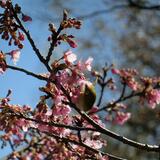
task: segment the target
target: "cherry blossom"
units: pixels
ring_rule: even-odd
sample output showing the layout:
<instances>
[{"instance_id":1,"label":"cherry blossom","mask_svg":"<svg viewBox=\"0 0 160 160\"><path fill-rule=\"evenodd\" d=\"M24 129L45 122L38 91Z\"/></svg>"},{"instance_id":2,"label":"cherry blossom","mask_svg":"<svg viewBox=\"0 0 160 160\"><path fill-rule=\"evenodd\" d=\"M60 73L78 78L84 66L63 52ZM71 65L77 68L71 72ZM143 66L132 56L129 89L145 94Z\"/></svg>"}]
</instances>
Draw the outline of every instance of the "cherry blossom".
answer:
<instances>
[{"instance_id":1,"label":"cherry blossom","mask_svg":"<svg viewBox=\"0 0 160 160\"><path fill-rule=\"evenodd\" d=\"M67 64L74 63L72 62L76 61L77 57L74 53L73 54L71 50L68 51L67 50L64 54L64 59Z\"/></svg>"},{"instance_id":2,"label":"cherry blossom","mask_svg":"<svg viewBox=\"0 0 160 160\"><path fill-rule=\"evenodd\" d=\"M20 41L24 41L25 37L23 33L19 32L17 33L19 34L18 38Z\"/></svg>"},{"instance_id":3,"label":"cherry blossom","mask_svg":"<svg viewBox=\"0 0 160 160\"><path fill-rule=\"evenodd\" d=\"M77 68L82 72L84 72L86 70L91 71L91 68L93 67L91 67L93 59L94 58L90 57L84 62L78 61Z\"/></svg>"},{"instance_id":4,"label":"cherry blossom","mask_svg":"<svg viewBox=\"0 0 160 160\"><path fill-rule=\"evenodd\" d=\"M150 107L153 109L155 108L157 104L160 104L160 90L154 89L150 89L152 90L147 91L145 95L145 97Z\"/></svg>"},{"instance_id":5,"label":"cherry blossom","mask_svg":"<svg viewBox=\"0 0 160 160\"><path fill-rule=\"evenodd\" d=\"M85 141L85 145L86 143L87 145L96 149L98 149L102 148L103 144L100 140L95 141L95 140L88 139Z\"/></svg>"},{"instance_id":6,"label":"cherry blossom","mask_svg":"<svg viewBox=\"0 0 160 160\"><path fill-rule=\"evenodd\" d=\"M18 48L17 50L13 50L9 53L11 57L11 59L12 59L14 64L16 64L20 57L20 50Z\"/></svg>"},{"instance_id":7,"label":"cherry blossom","mask_svg":"<svg viewBox=\"0 0 160 160\"><path fill-rule=\"evenodd\" d=\"M70 46L70 47L75 48L78 46L76 42L73 40L69 38L66 39L66 40Z\"/></svg>"},{"instance_id":8,"label":"cherry blossom","mask_svg":"<svg viewBox=\"0 0 160 160\"><path fill-rule=\"evenodd\" d=\"M131 116L131 113L126 112L128 113L121 112L117 111L119 112L116 112L116 116L113 122L117 124L123 125Z\"/></svg>"}]
</instances>

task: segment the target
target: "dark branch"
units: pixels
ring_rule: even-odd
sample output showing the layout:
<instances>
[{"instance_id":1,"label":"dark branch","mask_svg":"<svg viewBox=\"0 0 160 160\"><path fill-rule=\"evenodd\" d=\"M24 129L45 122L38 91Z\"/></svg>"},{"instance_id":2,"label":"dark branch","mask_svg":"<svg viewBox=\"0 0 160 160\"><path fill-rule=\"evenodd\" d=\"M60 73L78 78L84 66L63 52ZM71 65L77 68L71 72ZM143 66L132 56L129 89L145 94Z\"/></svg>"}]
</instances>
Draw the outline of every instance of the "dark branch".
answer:
<instances>
[{"instance_id":1,"label":"dark branch","mask_svg":"<svg viewBox=\"0 0 160 160\"><path fill-rule=\"evenodd\" d=\"M10 138L9 141L8 141L11 148L13 152L15 151L14 144L13 146L12 142Z\"/></svg>"},{"instance_id":2,"label":"dark branch","mask_svg":"<svg viewBox=\"0 0 160 160\"><path fill-rule=\"evenodd\" d=\"M12 10L14 14L15 19L17 22L20 28L25 34L32 47L40 61L44 64L49 72L51 72L51 69L48 63L46 63L45 59L44 59L39 50L36 46L35 43L32 38L29 32L29 31L26 30L24 26L21 22L21 21L17 15L17 14L14 10L13 6L12 5Z\"/></svg>"},{"instance_id":3,"label":"dark branch","mask_svg":"<svg viewBox=\"0 0 160 160\"><path fill-rule=\"evenodd\" d=\"M19 118L22 118L26 120L34 122L45 125L57 127L61 128L65 128L73 130L82 131L96 131L97 133L97 130L93 128L89 127L91 128L87 127L82 127L74 126L66 125L61 123L57 123L52 121L51 122L47 122L40 120L35 119L27 117L26 116L22 114L18 115L19 114L15 113L13 115Z\"/></svg>"},{"instance_id":4,"label":"dark branch","mask_svg":"<svg viewBox=\"0 0 160 160\"><path fill-rule=\"evenodd\" d=\"M134 141L125 137L119 135L114 132L111 131L101 126L91 119L86 113L83 112L81 113L82 117L83 117L94 127L100 132L103 134L104 134L113 138L121 142L123 142L123 143L136 148L138 149L145 150L149 152L160 152L160 146L154 145L145 144Z\"/></svg>"},{"instance_id":5,"label":"dark branch","mask_svg":"<svg viewBox=\"0 0 160 160\"><path fill-rule=\"evenodd\" d=\"M129 7L134 8L145 10L160 10L160 5L142 5L139 3L135 2L132 0L128 0L129 6Z\"/></svg>"},{"instance_id":6,"label":"dark branch","mask_svg":"<svg viewBox=\"0 0 160 160\"><path fill-rule=\"evenodd\" d=\"M46 58L46 62L47 64L50 60L50 58L54 49L55 45L57 41L58 36L62 30L61 24L57 31L55 35L52 35L52 41L50 45L50 46L47 57Z\"/></svg>"},{"instance_id":7,"label":"dark branch","mask_svg":"<svg viewBox=\"0 0 160 160\"><path fill-rule=\"evenodd\" d=\"M108 9L106 9L95 11L91 13L85 15L81 15L76 17L78 19L82 19L80 20L92 18L97 16L111 12L115 10L124 8L128 7L128 4L123 4L121 5L117 5L112 7Z\"/></svg>"},{"instance_id":8,"label":"dark branch","mask_svg":"<svg viewBox=\"0 0 160 160\"><path fill-rule=\"evenodd\" d=\"M111 8L107 9L106 9L95 11L91 13L85 15L81 15L77 16L77 19L82 19L80 20L86 19L93 18L100 15L112 12L113 11L118 9L129 8L134 8L144 10L153 11L151 10L159 11L160 9L160 5L155 5L151 6L141 5L135 2L132 1L134 0L128 0L128 4L124 4L112 6Z\"/></svg>"},{"instance_id":9,"label":"dark branch","mask_svg":"<svg viewBox=\"0 0 160 160\"><path fill-rule=\"evenodd\" d=\"M42 76L34 73L26 70L26 69L21 68L9 65L7 65L7 68L9 68L13 70L19 71L27 74L28 75L32 76L40 80L42 80L46 81L49 79L47 78Z\"/></svg>"},{"instance_id":10,"label":"dark branch","mask_svg":"<svg viewBox=\"0 0 160 160\"><path fill-rule=\"evenodd\" d=\"M74 143L72 144L78 145L84 147L90 151L94 152L92 153L97 153L97 154L101 153L103 155L107 155L110 159L115 160L125 160L125 159L115 156L112 155L107 153L102 152L87 145L85 143L79 142L75 140L70 139L65 137L61 137L55 134L47 133L49 132L43 132L45 133L49 136L56 138L54 139L59 139L64 142L66 143L67 142Z\"/></svg>"}]
</instances>

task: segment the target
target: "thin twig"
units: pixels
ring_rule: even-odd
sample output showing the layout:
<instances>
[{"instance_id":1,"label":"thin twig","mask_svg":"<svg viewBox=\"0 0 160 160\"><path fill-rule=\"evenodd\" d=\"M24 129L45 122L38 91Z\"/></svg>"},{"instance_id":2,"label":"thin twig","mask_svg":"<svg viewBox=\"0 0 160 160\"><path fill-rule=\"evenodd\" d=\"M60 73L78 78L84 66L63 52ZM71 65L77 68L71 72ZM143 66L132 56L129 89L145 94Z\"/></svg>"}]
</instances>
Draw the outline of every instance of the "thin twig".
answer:
<instances>
[{"instance_id":1,"label":"thin twig","mask_svg":"<svg viewBox=\"0 0 160 160\"><path fill-rule=\"evenodd\" d=\"M62 30L63 29L61 25L60 25L56 33L57 34L52 35L52 42L50 43L50 47L48 53L48 54L45 61L46 61L47 64L49 62L53 51L56 43L57 41L58 36Z\"/></svg>"},{"instance_id":2,"label":"thin twig","mask_svg":"<svg viewBox=\"0 0 160 160\"><path fill-rule=\"evenodd\" d=\"M36 78L40 80L44 80L46 81L49 79L47 78L42 76L29 71L25 69L13 66L9 65L7 65L7 68L14 70L19 71L31 76Z\"/></svg>"},{"instance_id":3,"label":"thin twig","mask_svg":"<svg viewBox=\"0 0 160 160\"><path fill-rule=\"evenodd\" d=\"M13 146L12 142L10 138L8 141L13 152L15 151L14 144Z\"/></svg>"},{"instance_id":4,"label":"thin twig","mask_svg":"<svg viewBox=\"0 0 160 160\"><path fill-rule=\"evenodd\" d=\"M112 6L111 8L107 9L106 9L95 11L91 13L85 15L81 15L76 17L78 19L82 19L80 20L86 19L93 18L100 15L108 13L117 9L120 9L128 7L128 5L127 4L124 4L120 5Z\"/></svg>"},{"instance_id":5,"label":"thin twig","mask_svg":"<svg viewBox=\"0 0 160 160\"><path fill-rule=\"evenodd\" d=\"M97 113L103 111L107 109L109 109L115 106L116 104L131 98L134 97L138 96L143 95L144 92L142 91L143 92L133 93L133 92L127 96L123 97L121 97L122 95L119 97L121 98L119 98L115 101L111 103L110 103L103 107L99 109L95 112L93 113Z\"/></svg>"},{"instance_id":6,"label":"thin twig","mask_svg":"<svg viewBox=\"0 0 160 160\"><path fill-rule=\"evenodd\" d=\"M111 8L101 10L95 11L91 13L83 15L80 15L75 18L80 19L81 19L81 20L93 18L100 15L104 14L109 13L115 10L125 8L134 8L144 10L152 11L154 10L159 11L160 9L160 5L146 6L141 5L130 0L128 0L128 4L124 4L112 6ZM56 19L54 20L59 20L57 19Z\"/></svg>"},{"instance_id":7,"label":"thin twig","mask_svg":"<svg viewBox=\"0 0 160 160\"><path fill-rule=\"evenodd\" d=\"M105 84L105 80L107 75L107 72L104 68L103 70L103 77L101 77L102 79L101 78L102 82L103 83L99 83L101 87L100 95L97 105L99 107L102 101L103 96L105 87L107 84L106 82Z\"/></svg>"}]
</instances>

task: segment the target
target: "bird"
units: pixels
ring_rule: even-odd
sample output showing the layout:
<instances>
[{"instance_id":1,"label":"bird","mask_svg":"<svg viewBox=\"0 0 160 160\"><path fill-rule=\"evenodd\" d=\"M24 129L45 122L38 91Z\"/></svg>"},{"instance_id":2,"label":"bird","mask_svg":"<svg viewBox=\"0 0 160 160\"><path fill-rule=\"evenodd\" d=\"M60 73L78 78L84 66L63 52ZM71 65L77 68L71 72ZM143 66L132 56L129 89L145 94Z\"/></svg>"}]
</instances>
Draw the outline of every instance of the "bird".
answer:
<instances>
[{"instance_id":1,"label":"bird","mask_svg":"<svg viewBox=\"0 0 160 160\"><path fill-rule=\"evenodd\" d=\"M89 111L93 106L95 102L96 98L96 93L95 88L93 84L90 82L88 80L86 84L85 82L80 91L80 95L79 96L76 104L78 108L86 112L87 111Z\"/></svg>"}]
</instances>

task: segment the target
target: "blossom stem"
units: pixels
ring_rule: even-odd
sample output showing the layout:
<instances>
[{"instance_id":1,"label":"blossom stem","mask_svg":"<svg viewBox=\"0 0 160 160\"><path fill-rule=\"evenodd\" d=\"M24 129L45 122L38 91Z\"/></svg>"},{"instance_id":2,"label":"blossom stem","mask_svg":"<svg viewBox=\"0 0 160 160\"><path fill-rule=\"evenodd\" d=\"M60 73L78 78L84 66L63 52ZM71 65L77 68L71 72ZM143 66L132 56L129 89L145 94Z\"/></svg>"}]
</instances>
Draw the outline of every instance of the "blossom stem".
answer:
<instances>
[{"instance_id":1,"label":"blossom stem","mask_svg":"<svg viewBox=\"0 0 160 160\"><path fill-rule=\"evenodd\" d=\"M32 76L40 80L44 80L46 81L49 79L47 78L42 76L29 71L25 69L13 66L9 65L7 65L7 68L18 71L25 73L28 75Z\"/></svg>"},{"instance_id":2,"label":"blossom stem","mask_svg":"<svg viewBox=\"0 0 160 160\"><path fill-rule=\"evenodd\" d=\"M52 35L52 43L51 41L50 46L47 57L46 58L46 62L47 64L50 60L50 58L54 49L55 45L57 41L58 36L62 30L63 29L61 25L60 25L56 33L57 34Z\"/></svg>"}]
</instances>

